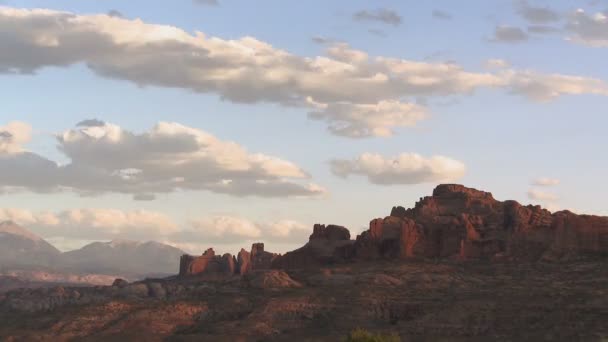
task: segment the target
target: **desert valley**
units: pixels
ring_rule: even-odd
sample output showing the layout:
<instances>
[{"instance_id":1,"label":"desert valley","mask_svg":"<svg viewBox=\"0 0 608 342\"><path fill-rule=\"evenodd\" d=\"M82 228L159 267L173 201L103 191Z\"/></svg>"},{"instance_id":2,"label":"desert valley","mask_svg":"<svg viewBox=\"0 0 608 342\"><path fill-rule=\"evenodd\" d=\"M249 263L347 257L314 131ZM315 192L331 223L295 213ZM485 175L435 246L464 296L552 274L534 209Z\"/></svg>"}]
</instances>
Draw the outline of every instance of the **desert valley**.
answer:
<instances>
[{"instance_id":1,"label":"desert valley","mask_svg":"<svg viewBox=\"0 0 608 342\"><path fill-rule=\"evenodd\" d=\"M11 341L46 340L53 341L91 338L186 341L281 341L292 339L307 341L338 341L356 328L399 335L402 340L456 341L461 340L541 340L598 341L608 338L608 327L605 323L608 313L608 218L573 214L567 211L552 213L538 206L524 206L514 201L496 201L490 193L450 184L436 187L432 196L422 198L413 208L394 207L386 218L372 220L368 230L352 240L347 228L334 225L315 225L309 240L302 248L280 255L265 251L263 243L254 244L250 251L242 250L236 255L216 255L211 248L200 256L182 255L177 269L178 256L168 252L166 263L159 263L158 273L166 272L165 265L175 263L175 275L132 282L118 278L109 286L49 286L9 291L0 295L1 338ZM130 265L142 265L142 274L152 271L139 261ZM107 269L119 270L110 264Z\"/></svg>"}]
</instances>

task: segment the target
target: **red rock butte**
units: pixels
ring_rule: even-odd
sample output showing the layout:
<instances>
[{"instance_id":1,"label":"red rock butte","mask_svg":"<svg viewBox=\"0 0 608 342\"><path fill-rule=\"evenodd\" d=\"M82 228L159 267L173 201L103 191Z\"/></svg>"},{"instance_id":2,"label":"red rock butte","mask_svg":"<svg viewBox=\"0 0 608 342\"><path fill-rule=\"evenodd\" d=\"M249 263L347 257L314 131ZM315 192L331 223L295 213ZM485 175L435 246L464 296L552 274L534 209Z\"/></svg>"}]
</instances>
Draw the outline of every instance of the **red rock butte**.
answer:
<instances>
[{"instance_id":1,"label":"red rock butte","mask_svg":"<svg viewBox=\"0 0 608 342\"><path fill-rule=\"evenodd\" d=\"M348 229L334 225L315 225L308 242L303 247L282 255L266 252L262 243L254 244L250 253L242 249L236 258L228 254L216 257L211 248L200 257L182 256L179 275L244 274L255 270L315 268L338 263L350 263L380 259L421 259L425 258L467 260L510 261L558 260L608 255L608 217L575 214L568 211L551 212L536 205L522 205L515 201L497 201L491 193L455 184L444 184L436 187L431 196L421 198L413 208L393 207L389 216L372 220L369 225L369 229L352 240Z\"/></svg>"}]
</instances>

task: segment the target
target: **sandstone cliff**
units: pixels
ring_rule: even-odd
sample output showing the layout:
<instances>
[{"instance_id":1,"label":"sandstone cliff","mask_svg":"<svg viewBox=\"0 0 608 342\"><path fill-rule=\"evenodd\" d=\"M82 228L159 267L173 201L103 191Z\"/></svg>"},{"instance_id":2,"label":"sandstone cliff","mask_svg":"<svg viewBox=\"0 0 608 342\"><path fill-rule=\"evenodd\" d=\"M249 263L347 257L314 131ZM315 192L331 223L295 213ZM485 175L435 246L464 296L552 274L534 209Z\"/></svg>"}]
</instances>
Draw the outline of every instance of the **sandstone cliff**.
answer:
<instances>
[{"instance_id":1,"label":"sandstone cliff","mask_svg":"<svg viewBox=\"0 0 608 342\"><path fill-rule=\"evenodd\" d=\"M248 252L243 249L239 252L237 258L228 253L221 256L215 254L214 250L211 247L200 256L183 255L180 260L180 267L179 276L206 276L210 277L223 276L230 276L238 274L243 275L256 270L269 270L274 259L278 257L278 254L266 252L263 243L256 243L252 245L251 252Z\"/></svg>"},{"instance_id":2,"label":"sandstone cliff","mask_svg":"<svg viewBox=\"0 0 608 342\"><path fill-rule=\"evenodd\" d=\"M181 261L180 275L243 275L255 270L317 268L328 265L378 259L435 259L511 261L524 260L528 261L569 259L608 254L608 217L577 215L568 211L552 213L538 206L529 205L525 206L513 201L497 201L491 193L453 184L445 184L435 187L432 196L421 198L413 208L393 207L389 216L372 220L368 229L352 240L347 228L335 225L315 225L308 241L303 247L282 255L265 252L263 243L254 244L250 252L241 249L236 259L229 254L219 257L209 250L199 257L183 256Z\"/></svg>"},{"instance_id":3,"label":"sandstone cliff","mask_svg":"<svg viewBox=\"0 0 608 342\"><path fill-rule=\"evenodd\" d=\"M584 215L577 215L568 211L561 211L553 214L539 206L524 206L514 201L498 201L493 198L492 194L458 185L438 185L431 196L423 198L411 209L394 207L389 217L371 221L369 230L358 236L355 246L356 256L360 258L395 257L405 258L420 257L474 259L523 259L530 260L581 257L588 255L604 255L608 253L608 218Z\"/></svg>"}]
</instances>

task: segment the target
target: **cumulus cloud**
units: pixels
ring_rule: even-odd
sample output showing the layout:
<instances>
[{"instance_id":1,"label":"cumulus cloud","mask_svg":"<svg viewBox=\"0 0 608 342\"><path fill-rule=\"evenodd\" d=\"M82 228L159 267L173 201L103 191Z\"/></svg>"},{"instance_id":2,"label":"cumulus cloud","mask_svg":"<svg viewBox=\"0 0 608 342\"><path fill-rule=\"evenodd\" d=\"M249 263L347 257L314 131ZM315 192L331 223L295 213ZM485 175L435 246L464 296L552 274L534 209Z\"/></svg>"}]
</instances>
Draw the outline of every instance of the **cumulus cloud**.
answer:
<instances>
[{"instance_id":1,"label":"cumulus cloud","mask_svg":"<svg viewBox=\"0 0 608 342\"><path fill-rule=\"evenodd\" d=\"M303 243L307 241L312 231L311 227L300 222L292 220L283 220L264 225L263 231L265 231L269 242L284 242Z\"/></svg>"},{"instance_id":2,"label":"cumulus cloud","mask_svg":"<svg viewBox=\"0 0 608 342\"><path fill-rule=\"evenodd\" d=\"M505 70L502 75L508 80L510 92L517 94L524 95L529 98L538 101L547 101L566 94L572 95L593 94L606 96L608 93L608 87L604 81L587 77L560 75L562 74L541 74L531 71L514 72L510 70Z\"/></svg>"},{"instance_id":3,"label":"cumulus cloud","mask_svg":"<svg viewBox=\"0 0 608 342\"><path fill-rule=\"evenodd\" d=\"M297 221L287 219L269 222L256 222L236 216L226 215L217 215L189 220L183 224L178 224L169 217L159 212L140 210L125 211L121 210L96 208L63 210L58 212L44 211L34 211L12 208L0 208L0 222L12 221L29 229L48 240L60 240L64 243L83 241L125 240L148 241L152 240L177 245L192 243L202 245L243 243L245 244L257 241L273 243L305 243L312 231L311 227Z\"/></svg>"},{"instance_id":4,"label":"cumulus cloud","mask_svg":"<svg viewBox=\"0 0 608 342\"><path fill-rule=\"evenodd\" d=\"M184 241L202 240L212 242L223 241L246 240L257 239L261 237L262 233L260 228L252 222L241 218L226 216L216 216L192 221L190 230L185 232L184 237L188 237Z\"/></svg>"},{"instance_id":5,"label":"cumulus cloud","mask_svg":"<svg viewBox=\"0 0 608 342\"><path fill-rule=\"evenodd\" d=\"M452 19L452 15L449 13L445 11L437 9L436 9L432 11L432 17L436 19L443 20L450 20Z\"/></svg>"},{"instance_id":6,"label":"cumulus cloud","mask_svg":"<svg viewBox=\"0 0 608 342\"><path fill-rule=\"evenodd\" d=\"M560 184L560 180L558 179L546 177L536 178L532 183L532 185L541 186L555 186Z\"/></svg>"},{"instance_id":7,"label":"cumulus cloud","mask_svg":"<svg viewBox=\"0 0 608 342\"><path fill-rule=\"evenodd\" d=\"M389 9L383 8L372 10L362 10L357 12L353 14L353 19L357 21L367 21L378 22L390 25L397 26L402 23L402 18L396 11Z\"/></svg>"},{"instance_id":8,"label":"cumulus cloud","mask_svg":"<svg viewBox=\"0 0 608 342\"><path fill-rule=\"evenodd\" d=\"M528 1L522 0L517 3L517 13L529 22L536 24L545 24L555 22L560 20L561 18L560 14L556 11L548 7L542 7L534 6L530 5Z\"/></svg>"},{"instance_id":9,"label":"cumulus cloud","mask_svg":"<svg viewBox=\"0 0 608 342\"><path fill-rule=\"evenodd\" d=\"M22 209L0 209L0 221L10 220L26 227L46 238L61 238L75 240L105 240L122 239L145 240L158 239L175 234L179 231L177 225L168 217L160 213L142 210L124 211L113 209L77 209L58 212L34 212Z\"/></svg>"},{"instance_id":10,"label":"cumulus cloud","mask_svg":"<svg viewBox=\"0 0 608 342\"><path fill-rule=\"evenodd\" d=\"M257 241L268 242L291 243L302 243L306 242L311 232L311 228L299 222L291 220L282 220L268 223L266 222L256 222L236 216L224 215L214 215L216 216L207 217L200 219L192 220L188 228L169 237L169 240L178 243L197 243L220 244L249 243Z\"/></svg>"},{"instance_id":11,"label":"cumulus cloud","mask_svg":"<svg viewBox=\"0 0 608 342\"><path fill-rule=\"evenodd\" d=\"M553 202L559 200L559 198L556 194L539 190L537 189L530 189L528 192L528 197L533 200L544 201Z\"/></svg>"},{"instance_id":12,"label":"cumulus cloud","mask_svg":"<svg viewBox=\"0 0 608 342\"><path fill-rule=\"evenodd\" d=\"M377 104L361 104L337 103L326 105L320 105L319 110L309 113L309 117L314 119L327 121L329 129L333 134L350 137L389 136L394 134L393 128L413 126L427 117L427 109L420 105L409 103L405 103L394 101L382 101Z\"/></svg>"},{"instance_id":13,"label":"cumulus cloud","mask_svg":"<svg viewBox=\"0 0 608 342\"><path fill-rule=\"evenodd\" d=\"M135 133L109 123L103 123L98 120L84 120L76 127L57 135L58 147L70 160L68 164L60 165L34 153L24 152L0 156L0 190L5 192L23 190L38 192L70 190L83 195L94 195L106 193L123 193L133 195L136 200L152 200L154 194L174 192L180 190L203 190L240 196L281 197L307 197L325 194L324 188L306 181L311 177L303 170L289 161L259 153L251 153L235 142L221 140L204 131L175 123L161 122L147 132Z\"/></svg>"},{"instance_id":14,"label":"cumulus cloud","mask_svg":"<svg viewBox=\"0 0 608 342\"><path fill-rule=\"evenodd\" d=\"M371 183L381 185L408 184L415 184L431 182L449 182L457 180L464 176L466 169L465 165L460 161L442 156L435 156L427 158L415 153L403 153L395 157L385 157L379 154L365 153L352 160L335 159L330 162L332 172L339 177L347 177L351 175L359 175L366 176Z\"/></svg>"},{"instance_id":15,"label":"cumulus cloud","mask_svg":"<svg viewBox=\"0 0 608 342\"><path fill-rule=\"evenodd\" d=\"M529 37L527 33L520 28L509 26L503 25L495 27L494 35L492 41L496 42L507 43L517 43L527 41Z\"/></svg>"},{"instance_id":16,"label":"cumulus cloud","mask_svg":"<svg viewBox=\"0 0 608 342\"><path fill-rule=\"evenodd\" d=\"M598 12L594 14L587 14L583 9L579 9L568 17L567 28L571 35L568 39L574 42L579 43L593 47L608 47L608 16L606 13Z\"/></svg>"},{"instance_id":17,"label":"cumulus cloud","mask_svg":"<svg viewBox=\"0 0 608 342\"><path fill-rule=\"evenodd\" d=\"M408 103L418 97L468 95L480 88L497 88L534 99L547 95L543 100L566 94L575 94L568 85L553 85L553 81L576 79L578 83L587 83L582 92L607 95L608 87L605 82L581 77L566 75L548 75L527 70L508 69L491 72L471 72L454 63L422 62L383 56L371 56L344 43L328 42L325 55L312 57L295 55L252 37L230 40L207 36L202 32L189 33L177 27L145 23L139 19L129 19L106 15L82 15L43 9L18 9L0 6L0 46L4 47L0 59L0 73L34 73L41 68L53 66L60 67L83 63L100 76L129 81L141 86L149 85L188 89L196 92L217 94L223 99L240 103L266 102L302 108L314 113L321 111L318 107L337 108L341 110L327 110L321 116L332 132L350 137L362 137L361 132L372 132L386 136L387 130L411 125L412 117ZM385 111L377 111L379 124L372 118L360 116L362 108L384 107L386 103L400 103L407 112L394 115L388 122ZM498 27L496 40L515 42L526 38L526 32ZM379 12L370 12L362 17L392 18ZM353 108L353 113L344 115L343 108Z\"/></svg>"},{"instance_id":18,"label":"cumulus cloud","mask_svg":"<svg viewBox=\"0 0 608 342\"><path fill-rule=\"evenodd\" d=\"M21 152L24 150L23 145L30 141L31 137L31 126L27 123L15 121L16 122L11 122L4 126L0 126L0 158L2 154L13 154Z\"/></svg>"}]
</instances>

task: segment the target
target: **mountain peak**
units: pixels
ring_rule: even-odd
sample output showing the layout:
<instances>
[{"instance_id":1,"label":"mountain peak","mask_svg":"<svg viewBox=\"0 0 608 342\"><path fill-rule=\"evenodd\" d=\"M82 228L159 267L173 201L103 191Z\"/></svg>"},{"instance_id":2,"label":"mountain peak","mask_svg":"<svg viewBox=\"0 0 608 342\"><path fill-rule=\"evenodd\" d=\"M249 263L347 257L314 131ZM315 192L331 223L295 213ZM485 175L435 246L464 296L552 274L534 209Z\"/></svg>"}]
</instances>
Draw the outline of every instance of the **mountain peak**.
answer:
<instances>
[{"instance_id":1,"label":"mountain peak","mask_svg":"<svg viewBox=\"0 0 608 342\"><path fill-rule=\"evenodd\" d=\"M41 241L42 238L22 227L12 221L6 221L0 223L0 233L9 234L22 237L30 240L37 241Z\"/></svg>"}]
</instances>

